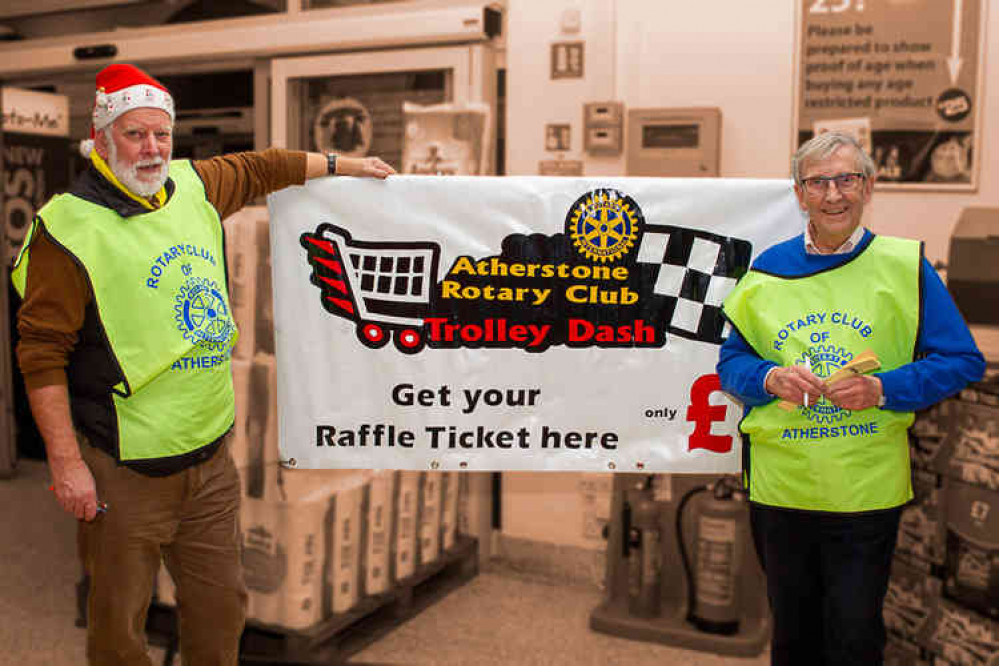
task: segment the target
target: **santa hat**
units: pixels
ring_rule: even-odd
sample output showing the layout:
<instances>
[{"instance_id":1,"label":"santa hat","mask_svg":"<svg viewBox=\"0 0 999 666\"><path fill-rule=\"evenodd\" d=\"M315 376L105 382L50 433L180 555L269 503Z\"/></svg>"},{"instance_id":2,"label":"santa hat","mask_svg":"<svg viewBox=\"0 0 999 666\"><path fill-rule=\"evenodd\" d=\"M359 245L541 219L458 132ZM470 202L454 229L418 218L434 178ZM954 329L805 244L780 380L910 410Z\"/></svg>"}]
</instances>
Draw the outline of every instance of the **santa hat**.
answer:
<instances>
[{"instance_id":1,"label":"santa hat","mask_svg":"<svg viewBox=\"0 0 999 666\"><path fill-rule=\"evenodd\" d=\"M175 115L173 99L164 85L135 66L127 64L112 64L100 71L96 77L96 98L92 116L93 122L90 138L81 142L80 151L85 157L90 155L97 130L101 130L108 126L120 115L137 108L154 108L164 110L174 121Z\"/></svg>"}]
</instances>

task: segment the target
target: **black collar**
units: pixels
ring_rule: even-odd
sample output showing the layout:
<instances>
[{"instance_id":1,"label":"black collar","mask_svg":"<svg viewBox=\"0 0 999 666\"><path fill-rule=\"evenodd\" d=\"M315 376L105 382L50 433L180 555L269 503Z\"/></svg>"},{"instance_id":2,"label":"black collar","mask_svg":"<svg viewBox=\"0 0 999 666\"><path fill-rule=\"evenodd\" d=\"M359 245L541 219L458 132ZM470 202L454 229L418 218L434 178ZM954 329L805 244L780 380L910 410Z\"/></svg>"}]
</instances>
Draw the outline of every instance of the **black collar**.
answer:
<instances>
[{"instance_id":1,"label":"black collar","mask_svg":"<svg viewBox=\"0 0 999 666\"><path fill-rule=\"evenodd\" d=\"M150 210L124 193L114 184L110 182L98 171L94 165L90 164L86 170L79 176L70 189L69 193L87 201L112 210L120 216L126 218L151 212ZM176 188L175 184L169 176L165 184L166 202L170 200Z\"/></svg>"}]
</instances>

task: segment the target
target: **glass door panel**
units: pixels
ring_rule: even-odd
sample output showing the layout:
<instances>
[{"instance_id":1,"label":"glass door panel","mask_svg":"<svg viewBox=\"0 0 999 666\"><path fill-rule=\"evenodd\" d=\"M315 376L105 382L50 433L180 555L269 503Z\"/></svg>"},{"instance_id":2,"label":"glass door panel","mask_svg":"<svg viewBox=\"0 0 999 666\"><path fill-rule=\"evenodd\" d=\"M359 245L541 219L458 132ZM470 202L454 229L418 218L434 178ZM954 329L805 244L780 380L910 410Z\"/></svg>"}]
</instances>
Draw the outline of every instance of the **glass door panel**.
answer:
<instances>
[{"instance_id":1,"label":"glass door panel","mask_svg":"<svg viewBox=\"0 0 999 666\"><path fill-rule=\"evenodd\" d=\"M478 47L418 48L310 57L275 59L271 64L272 84L272 145L304 150L359 156L378 155L401 171L405 129L403 111L405 103L425 106L450 102L463 103L483 96L471 82L473 51Z\"/></svg>"}]
</instances>

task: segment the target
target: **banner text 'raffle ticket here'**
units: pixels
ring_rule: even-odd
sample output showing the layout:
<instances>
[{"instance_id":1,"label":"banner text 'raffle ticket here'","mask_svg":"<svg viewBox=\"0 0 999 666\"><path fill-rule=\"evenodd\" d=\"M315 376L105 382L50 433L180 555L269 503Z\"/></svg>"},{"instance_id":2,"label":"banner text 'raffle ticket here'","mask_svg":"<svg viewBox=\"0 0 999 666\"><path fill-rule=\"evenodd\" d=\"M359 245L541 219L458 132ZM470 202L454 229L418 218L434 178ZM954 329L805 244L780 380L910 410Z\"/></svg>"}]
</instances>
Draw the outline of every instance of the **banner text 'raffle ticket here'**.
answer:
<instances>
[{"instance_id":1,"label":"banner text 'raffle ticket here'","mask_svg":"<svg viewBox=\"0 0 999 666\"><path fill-rule=\"evenodd\" d=\"M802 232L802 220L789 181L768 180L393 176L385 181L343 178L317 180L270 195L281 458L300 468L373 468L465 470L550 470L721 473L740 470L739 406L720 391L715 369L719 347L730 331L720 312L721 302L760 250Z\"/></svg>"}]
</instances>

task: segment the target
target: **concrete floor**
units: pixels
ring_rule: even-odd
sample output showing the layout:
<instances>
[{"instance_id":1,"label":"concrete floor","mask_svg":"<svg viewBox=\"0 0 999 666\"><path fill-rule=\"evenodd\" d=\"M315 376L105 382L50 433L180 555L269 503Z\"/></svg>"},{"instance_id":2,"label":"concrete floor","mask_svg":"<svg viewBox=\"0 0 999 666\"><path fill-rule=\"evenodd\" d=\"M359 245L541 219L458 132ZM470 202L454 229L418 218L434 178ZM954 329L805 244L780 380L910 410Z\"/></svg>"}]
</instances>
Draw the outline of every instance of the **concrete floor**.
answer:
<instances>
[{"instance_id":1,"label":"concrete floor","mask_svg":"<svg viewBox=\"0 0 999 666\"><path fill-rule=\"evenodd\" d=\"M614 637L589 630L589 613L601 603L601 593L594 589L561 585L506 572L499 566L490 568L354 656L349 663L366 664L586 665L625 664L632 666L763 666L769 663L768 652L753 658L733 658ZM44 462L22 459L14 478L0 482L0 559L0 663L22 666L77 666L84 663L84 630L76 627L75 586L80 574L75 552L75 521L61 512L48 490L49 478ZM155 664L163 662L164 650L151 647L151 655Z\"/></svg>"}]
</instances>

